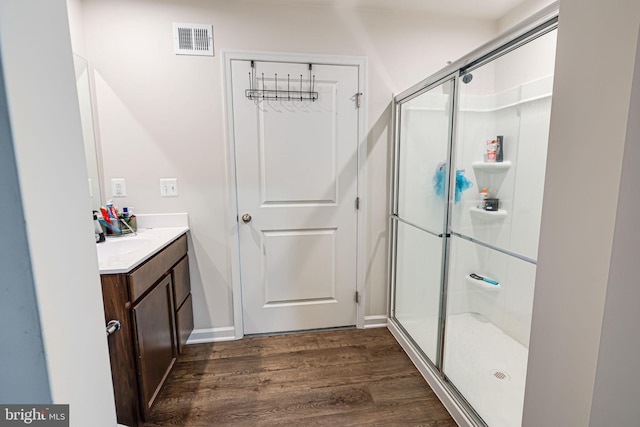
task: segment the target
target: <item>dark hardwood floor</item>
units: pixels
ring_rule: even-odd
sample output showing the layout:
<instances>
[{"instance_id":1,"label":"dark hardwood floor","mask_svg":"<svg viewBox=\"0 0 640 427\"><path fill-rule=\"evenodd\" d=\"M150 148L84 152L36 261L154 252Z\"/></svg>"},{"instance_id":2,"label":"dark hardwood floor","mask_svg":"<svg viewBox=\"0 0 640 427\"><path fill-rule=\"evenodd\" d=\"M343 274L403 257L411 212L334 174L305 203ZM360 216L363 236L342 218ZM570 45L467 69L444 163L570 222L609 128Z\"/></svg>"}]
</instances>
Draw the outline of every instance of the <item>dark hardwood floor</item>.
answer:
<instances>
[{"instance_id":1,"label":"dark hardwood floor","mask_svg":"<svg viewBox=\"0 0 640 427\"><path fill-rule=\"evenodd\" d=\"M295 426L456 426L451 417L386 328L361 330L349 329L248 337L238 341L191 345L187 346L184 354L180 356L145 426L270 426L274 425Z\"/></svg>"}]
</instances>

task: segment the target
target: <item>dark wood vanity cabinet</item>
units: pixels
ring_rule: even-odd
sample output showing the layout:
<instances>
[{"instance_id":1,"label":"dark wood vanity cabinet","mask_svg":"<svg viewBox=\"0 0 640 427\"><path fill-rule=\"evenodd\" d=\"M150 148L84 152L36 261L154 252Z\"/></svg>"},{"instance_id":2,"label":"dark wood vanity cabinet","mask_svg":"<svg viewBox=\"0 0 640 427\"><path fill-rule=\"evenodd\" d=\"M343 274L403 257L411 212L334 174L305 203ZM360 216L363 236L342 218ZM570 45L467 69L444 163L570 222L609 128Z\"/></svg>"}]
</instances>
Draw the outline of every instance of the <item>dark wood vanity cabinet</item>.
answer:
<instances>
[{"instance_id":1,"label":"dark wood vanity cabinet","mask_svg":"<svg viewBox=\"0 0 640 427\"><path fill-rule=\"evenodd\" d=\"M114 319L121 321L121 329L108 337L111 366L118 422L130 426L139 426L147 417L176 359L193 329L193 313L191 299L186 235L183 235L129 273L101 275L106 322Z\"/></svg>"}]
</instances>

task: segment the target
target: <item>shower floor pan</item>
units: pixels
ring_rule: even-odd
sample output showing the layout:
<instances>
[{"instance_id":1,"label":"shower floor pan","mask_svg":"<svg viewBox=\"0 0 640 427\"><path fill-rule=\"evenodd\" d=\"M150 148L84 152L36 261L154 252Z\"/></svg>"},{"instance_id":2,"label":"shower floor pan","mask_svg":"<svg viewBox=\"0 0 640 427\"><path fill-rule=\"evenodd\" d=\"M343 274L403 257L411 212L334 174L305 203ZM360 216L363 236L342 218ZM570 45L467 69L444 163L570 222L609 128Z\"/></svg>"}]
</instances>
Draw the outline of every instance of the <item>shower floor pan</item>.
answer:
<instances>
[{"instance_id":1,"label":"shower floor pan","mask_svg":"<svg viewBox=\"0 0 640 427\"><path fill-rule=\"evenodd\" d=\"M447 377L490 427L516 427L521 425L523 405L528 349L503 331L483 316L476 313L461 313L447 316L444 361L444 372ZM437 320L433 316L397 316L398 320L413 339L430 358L434 357L437 338Z\"/></svg>"},{"instance_id":2,"label":"shower floor pan","mask_svg":"<svg viewBox=\"0 0 640 427\"><path fill-rule=\"evenodd\" d=\"M490 427L515 427L521 425L528 354L528 349L481 315L474 313L453 314L447 318L444 360L444 373Z\"/></svg>"}]
</instances>

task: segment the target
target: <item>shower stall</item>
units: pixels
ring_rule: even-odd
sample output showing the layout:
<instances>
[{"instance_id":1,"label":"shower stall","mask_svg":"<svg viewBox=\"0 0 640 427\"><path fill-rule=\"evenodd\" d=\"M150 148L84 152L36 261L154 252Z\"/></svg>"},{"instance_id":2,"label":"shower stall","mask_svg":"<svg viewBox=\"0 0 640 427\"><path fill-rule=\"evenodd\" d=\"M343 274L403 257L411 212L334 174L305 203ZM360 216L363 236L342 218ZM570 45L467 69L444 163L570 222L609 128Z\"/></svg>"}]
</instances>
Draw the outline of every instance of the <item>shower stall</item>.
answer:
<instances>
[{"instance_id":1,"label":"shower stall","mask_svg":"<svg viewBox=\"0 0 640 427\"><path fill-rule=\"evenodd\" d=\"M558 6L552 6L514 29L395 97L395 134L390 224L390 329L431 384L447 395L469 424L496 427L521 425L547 150L552 95Z\"/></svg>"}]
</instances>

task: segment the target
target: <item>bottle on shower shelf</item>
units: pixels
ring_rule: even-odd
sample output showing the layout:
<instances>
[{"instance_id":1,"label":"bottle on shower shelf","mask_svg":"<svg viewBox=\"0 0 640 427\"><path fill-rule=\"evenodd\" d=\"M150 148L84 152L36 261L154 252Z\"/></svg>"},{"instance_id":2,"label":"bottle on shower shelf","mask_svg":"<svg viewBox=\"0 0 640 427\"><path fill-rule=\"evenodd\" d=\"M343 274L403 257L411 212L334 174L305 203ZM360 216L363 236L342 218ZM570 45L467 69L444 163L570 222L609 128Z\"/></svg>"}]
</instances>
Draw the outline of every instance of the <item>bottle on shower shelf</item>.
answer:
<instances>
[{"instance_id":1,"label":"bottle on shower shelf","mask_svg":"<svg viewBox=\"0 0 640 427\"><path fill-rule=\"evenodd\" d=\"M487 188L483 187L480 194L481 195L481 199L480 203L477 207L484 210L486 206L486 202L488 198L488 195Z\"/></svg>"}]
</instances>

